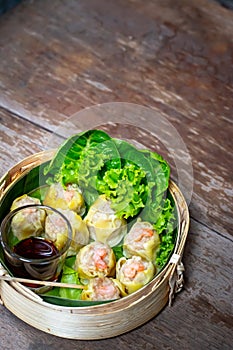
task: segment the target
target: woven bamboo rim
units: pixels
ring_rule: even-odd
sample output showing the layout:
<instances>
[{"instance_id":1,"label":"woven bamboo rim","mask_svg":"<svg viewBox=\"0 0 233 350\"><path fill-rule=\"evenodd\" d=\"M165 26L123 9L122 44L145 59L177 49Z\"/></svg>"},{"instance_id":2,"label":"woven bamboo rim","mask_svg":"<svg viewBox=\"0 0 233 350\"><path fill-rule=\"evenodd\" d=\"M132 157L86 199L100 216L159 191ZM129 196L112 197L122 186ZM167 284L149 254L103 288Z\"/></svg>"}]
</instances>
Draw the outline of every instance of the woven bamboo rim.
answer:
<instances>
[{"instance_id":1,"label":"woven bamboo rim","mask_svg":"<svg viewBox=\"0 0 233 350\"><path fill-rule=\"evenodd\" d=\"M183 286L183 275L184 267L181 261L186 240L189 228L189 214L187 205L183 196L176 184L170 181L169 185L169 189L175 201L178 210L179 228L178 236L174 252L170 260L166 266L150 283L131 295L107 304L79 307L67 307L50 304L42 300L41 298L19 282L15 282L0 280L0 300L12 313L25 322L34 327L48 333L65 338L85 340L109 338L129 331L143 324L158 314L164 308L167 303L171 304L175 293L180 291ZM51 159L54 153L52 149L51 151L44 151L28 157L9 170L0 180L0 201L6 192L14 185L15 181L27 173L33 168ZM0 275L4 275L6 272L0 264Z\"/></svg>"}]
</instances>

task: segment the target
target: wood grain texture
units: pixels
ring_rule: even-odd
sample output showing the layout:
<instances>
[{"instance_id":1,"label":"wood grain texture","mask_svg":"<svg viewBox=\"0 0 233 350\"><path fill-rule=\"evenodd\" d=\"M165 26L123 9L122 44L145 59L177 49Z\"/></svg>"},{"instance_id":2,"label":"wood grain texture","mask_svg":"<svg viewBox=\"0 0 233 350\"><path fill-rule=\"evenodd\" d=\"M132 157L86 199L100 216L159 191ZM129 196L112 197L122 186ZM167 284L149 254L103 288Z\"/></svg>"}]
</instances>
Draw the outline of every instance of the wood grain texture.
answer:
<instances>
[{"instance_id":1,"label":"wood grain texture","mask_svg":"<svg viewBox=\"0 0 233 350\"><path fill-rule=\"evenodd\" d=\"M70 1L65 6L63 1L56 1L55 5L48 1L34 2L26 1L1 19L0 25L1 67L0 105L9 110L51 131L66 118L84 107L103 102L116 101L126 101L154 107L173 124L187 145L193 161L195 184L191 209L194 216L207 225L227 236L232 235L232 161L232 103L233 82L232 67L233 42L231 33L233 32L233 13L215 4L206 1L188 2L180 0L175 4L168 0L161 2L121 1L102 1Z\"/></svg>"},{"instance_id":2,"label":"wood grain texture","mask_svg":"<svg viewBox=\"0 0 233 350\"><path fill-rule=\"evenodd\" d=\"M177 296L173 308L166 308L154 319L143 326L127 334L112 339L97 341L74 341L57 338L43 333L26 325L0 305L0 346L4 349L40 350L49 349L129 349L200 349L227 350L232 348L232 255L233 213L232 209L233 185L232 166L233 162L232 147L233 123L232 115L233 101L233 12L219 6L216 2L204 0L151 1L133 0L104 0L36 1L26 0L0 18L0 138L1 166L0 175L26 156L47 148L49 138L68 117L85 107L100 103L125 101L151 107L172 123L184 141L192 158L194 174L194 189L190 209L192 224L184 256L185 268L185 290ZM57 144L61 141L61 137L55 137Z\"/></svg>"},{"instance_id":3,"label":"wood grain texture","mask_svg":"<svg viewBox=\"0 0 233 350\"><path fill-rule=\"evenodd\" d=\"M1 130L1 142L0 146L1 158L1 176L5 172L22 157L26 157L30 155L34 152L36 153L42 150L46 139L46 133L43 129L39 129L31 123L27 121L23 120L17 116L13 115L7 111L1 108L0 110Z\"/></svg>"},{"instance_id":4,"label":"wood grain texture","mask_svg":"<svg viewBox=\"0 0 233 350\"><path fill-rule=\"evenodd\" d=\"M51 136L51 132L48 131L41 127L39 127L32 122L26 120L0 107L0 127L1 135L0 133L1 141L0 145L1 163L1 168L0 177L6 172L14 165L20 161L28 156L39 152L48 148L48 141ZM53 134L54 145L58 145L62 142L63 138Z\"/></svg>"}]
</instances>

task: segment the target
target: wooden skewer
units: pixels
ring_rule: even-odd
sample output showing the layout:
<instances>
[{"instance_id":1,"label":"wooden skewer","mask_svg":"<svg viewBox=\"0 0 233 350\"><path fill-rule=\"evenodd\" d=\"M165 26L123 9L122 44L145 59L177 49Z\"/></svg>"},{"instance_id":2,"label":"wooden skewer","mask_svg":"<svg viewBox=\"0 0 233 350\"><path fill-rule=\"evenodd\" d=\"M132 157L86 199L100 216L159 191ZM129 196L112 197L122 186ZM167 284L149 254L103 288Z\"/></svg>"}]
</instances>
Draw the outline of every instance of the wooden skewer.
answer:
<instances>
[{"instance_id":1,"label":"wooden skewer","mask_svg":"<svg viewBox=\"0 0 233 350\"><path fill-rule=\"evenodd\" d=\"M81 285L73 284L57 282L47 281L37 280L22 278L7 276L0 276L0 280L2 280L12 282L17 282L31 284L41 285L55 287L61 287L79 289L84 289L87 287L83 285Z\"/></svg>"}]
</instances>

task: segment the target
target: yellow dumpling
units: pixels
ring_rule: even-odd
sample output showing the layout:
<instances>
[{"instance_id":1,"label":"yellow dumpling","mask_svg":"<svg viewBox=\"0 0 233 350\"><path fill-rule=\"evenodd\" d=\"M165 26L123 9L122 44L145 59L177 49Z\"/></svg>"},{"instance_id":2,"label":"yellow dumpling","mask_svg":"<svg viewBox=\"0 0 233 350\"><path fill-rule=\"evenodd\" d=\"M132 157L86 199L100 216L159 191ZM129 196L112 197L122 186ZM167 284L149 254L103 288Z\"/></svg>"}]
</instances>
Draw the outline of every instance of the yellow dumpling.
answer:
<instances>
[{"instance_id":1,"label":"yellow dumpling","mask_svg":"<svg viewBox=\"0 0 233 350\"><path fill-rule=\"evenodd\" d=\"M44 228L45 217L46 215L44 210L35 208L26 208L15 214L12 220L11 225L12 232L14 236L21 240L28 238L32 236L36 236L42 232ZM26 205L40 204L40 200L29 196L25 194L23 196L16 198L13 202L11 206L11 211Z\"/></svg>"},{"instance_id":2,"label":"yellow dumpling","mask_svg":"<svg viewBox=\"0 0 233 350\"><path fill-rule=\"evenodd\" d=\"M130 294L136 291L145 285L153 279L155 272L155 268L152 262L147 261L143 259L139 256L134 256L128 260L124 257L119 259L116 265L116 277L125 287L127 293Z\"/></svg>"},{"instance_id":3,"label":"yellow dumpling","mask_svg":"<svg viewBox=\"0 0 233 350\"><path fill-rule=\"evenodd\" d=\"M52 213L48 215L47 216L45 222L45 239L52 241L56 247L59 251L64 247L67 241L68 233L68 228L65 220L57 213Z\"/></svg>"},{"instance_id":4,"label":"yellow dumpling","mask_svg":"<svg viewBox=\"0 0 233 350\"><path fill-rule=\"evenodd\" d=\"M94 301L113 300L118 299L122 296L126 295L124 291L124 287L122 286L120 282L115 279L106 277L97 277L92 279L90 279L86 289L84 289L81 296L82 300Z\"/></svg>"},{"instance_id":5,"label":"yellow dumpling","mask_svg":"<svg viewBox=\"0 0 233 350\"><path fill-rule=\"evenodd\" d=\"M70 222L72 229L72 241L70 247L68 251L68 255L75 255L80 249L82 247L88 244L89 242L89 232L87 227L85 223L82 219L80 215L79 215L73 211L66 209L68 210L59 210L68 220Z\"/></svg>"},{"instance_id":6,"label":"yellow dumpling","mask_svg":"<svg viewBox=\"0 0 233 350\"><path fill-rule=\"evenodd\" d=\"M36 198L28 196L29 195L25 194L15 199L12 204L10 210L12 211L18 208L26 205L41 204L40 200Z\"/></svg>"},{"instance_id":7,"label":"yellow dumpling","mask_svg":"<svg viewBox=\"0 0 233 350\"><path fill-rule=\"evenodd\" d=\"M124 255L128 258L134 255L138 255L145 259L149 261L155 261L156 252L160 244L160 240L159 235L153 228L153 227L149 222L137 221L132 227L127 235L125 236L123 246Z\"/></svg>"},{"instance_id":8,"label":"yellow dumpling","mask_svg":"<svg viewBox=\"0 0 233 350\"><path fill-rule=\"evenodd\" d=\"M64 210L69 209L74 211L81 215L85 212L85 206L84 199L81 192L77 186L68 185L65 190L60 183L56 183L51 185L46 193L43 203L44 204L56 209L62 209Z\"/></svg>"},{"instance_id":9,"label":"yellow dumpling","mask_svg":"<svg viewBox=\"0 0 233 350\"><path fill-rule=\"evenodd\" d=\"M127 228L127 224L126 220L117 217L115 211L111 207L111 202L104 195L100 195L90 208L84 220L86 223L89 230L91 239L95 240L100 242L109 244L111 247L115 246L120 243L126 233Z\"/></svg>"},{"instance_id":10,"label":"yellow dumpling","mask_svg":"<svg viewBox=\"0 0 233 350\"><path fill-rule=\"evenodd\" d=\"M79 276L84 279L88 278L87 279L95 277L100 277L113 276L115 272L115 256L113 251L109 245L99 242L93 242L80 249L76 257L75 265L74 269L78 272Z\"/></svg>"}]
</instances>

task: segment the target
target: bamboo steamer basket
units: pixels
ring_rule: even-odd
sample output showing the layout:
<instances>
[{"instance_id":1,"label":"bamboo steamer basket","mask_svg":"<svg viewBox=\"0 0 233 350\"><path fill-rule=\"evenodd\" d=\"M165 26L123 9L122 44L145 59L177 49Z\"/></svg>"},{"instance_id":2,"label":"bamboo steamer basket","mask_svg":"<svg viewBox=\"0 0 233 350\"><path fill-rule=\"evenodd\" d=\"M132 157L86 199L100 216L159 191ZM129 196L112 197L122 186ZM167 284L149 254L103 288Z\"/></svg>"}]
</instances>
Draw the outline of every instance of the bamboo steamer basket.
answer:
<instances>
[{"instance_id":1,"label":"bamboo steamer basket","mask_svg":"<svg viewBox=\"0 0 233 350\"><path fill-rule=\"evenodd\" d=\"M101 339L113 337L127 332L145 323L157 315L167 304L171 305L174 294L182 289L183 285L183 275L184 267L181 260L189 228L189 214L187 205L181 192L175 183L170 181L169 186L169 190L175 202L178 215L178 231L176 244L172 256L164 268L155 277L150 283L132 294L123 298L109 303L90 306L74 307L61 306L48 303L29 289L18 282L11 282L0 280L0 300L4 306L20 319L32 326L42 331L64 338L84 340ZM0 181L0 205L2 205L2 201L7 192L12 189L17 181L28 173L34 168L51 159L55 151L43 151L25 159L13 167L4 175ZM0 263L0 275L6 273Z\"/></svg>"}]
</instances>

